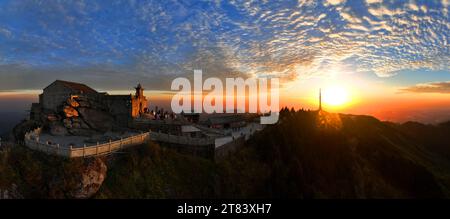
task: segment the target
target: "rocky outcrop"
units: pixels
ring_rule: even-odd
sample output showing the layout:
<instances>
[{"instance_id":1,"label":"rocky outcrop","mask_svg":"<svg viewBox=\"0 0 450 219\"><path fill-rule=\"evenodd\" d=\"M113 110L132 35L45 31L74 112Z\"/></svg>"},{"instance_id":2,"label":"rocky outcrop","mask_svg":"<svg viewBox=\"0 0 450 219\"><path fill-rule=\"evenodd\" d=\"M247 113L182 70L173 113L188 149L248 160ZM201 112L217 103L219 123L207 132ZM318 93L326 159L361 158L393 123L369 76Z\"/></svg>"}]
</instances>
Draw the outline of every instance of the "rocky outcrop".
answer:
<instances>
[{"instance_id":1,"label":"rocky outcrop","mask_svg":"<svg viewBox=\"0 0 450 219\"><path fill-rule=\"evenodd\" d=\"M4 189L0 189L0 199L22 199L24 198L20 192L18 191L18 187L17 185L13 183L9 188Z\"/></svg>"},{"instance_id":2,"label":"rocky outcrop","mask_svg":"<svg viewBox=\"0 0 450 219\"><path fill-rule=\"evenodd\" d=\"M114 123L114 119L105 108L104 104L95 101L96 98L88 98L80 96L75 98L69 98L64 102L60 112L44 112L42 117L43 123L47 125L52 135L59 136L69 135L90 136L100 133L103 133L111 130Z\"/></svg>"},{"instance_id":3,"label":"rocky outcrop","mask_svg":"<svg viewBox=\"0 0 450 219\"><path fill-rule=\"evenodd\" d=\"M78 113L76 109L71 106L65 106L63 110L64 113L66 118L77 117L80 115Z\"/></svg>"},{"instance_id":4,"label":"rocky outcrop","mask_svg":"<svg viewBox=\"0 0 450 219\"><path fill-rule=\"evenodd\" d=\"M5 144L0 150L0 199L40 198L62 199L63 198L89 198L95 195L102 185L107 176L108 167L106 163L107 157L94 157L83 159L68 159L50 155L43 153L38 153L25 147L15 144Z\"/></svg>"},{"instance_id":5,"label":"rocky outcrop","mask_svg":"<svg viewBox=\"0 0 450 219\"><path fill-rule=\"evenodd\" d=\"M71 197L76 198L88 198L94 195L98 191L106 177L107 169L107 165L99 158L95 159L84 167L79 178L79 182L77 183L75 188L69 193Z\"/></svg>"},{"instance_id":6,"label":"rocky outcrop","mask_svg":"<svg viewBox=\"0 0 450 219\"><path fill-rule=\"evenodd\" d=\"M68 132L66 127L63 126L56 122L52 122L54 123L50 126L50 134L54 135L55 136L63 136L67 135Z\"/></svg>"},{"instance_id":7,"label":"rocky outcrop","mask_svg":"<svg viewBox=\"0 0 450 219\"><path fill-rule=\"evenodd\" d=\"M95 108L100 108L100 105L94 101L88 99L83 97L80 97L76 99L76 101L79 105L79 107L85 108L89 108L93 106Z\"/></svg>"},{"instance_id":8,"label":"rocky outcrop","mask_svg":"<svg viewBox=\"0 0 450 219\"><path fill-rule=\"evenodd\" d=\"M27 120L25 120L20 123L16 125L13 129L12 134L13 138L10 140L15 141L23 141L25 133L30 131L42 125L41 124L39 121Z\"/></svg>"},{"instance_id":9,"label":"rocky outcrop","mask_svg":"<svg viewBox=\"0 0 450 219\"><path fill-rule=\"evenodd\" d=\"M72 98L69 98L67 101L68 106L72 106L71 107L75 108L80 106L80 104Z\"/></svg>"},{"instance_id":10,"label":"rocky outcrop","mask_svg":"<svg viewBox=\"0 0 450 219\"><path fill-rule=\"evenodd\" d=\"M104 181L107 175L107 166L102 158L98 158L85 159L71 162L70 164L66 163L66 167L63 168L64 172L59 172L57 167L47 167L56 173L48 179L43 179L40 183L48 184L49 190L40 195L48 196L50 198L54 198L59 199L64 198L75 199L85 199L91 197L97 193Z\"/></svg>"},{"instance_id":11,"label":"rocky outcrop","mask_svg":"<svg viewBox=\"0 0 450 219\"><path fill-rule=\"evenodd\" d=\"M89 108L78 108L79 112L82 118L89 126L90 127L96 130L104 132L111 130L114 121L112 117L108 114L104 112L95 109Z\"/></svg>"}]
</instances>

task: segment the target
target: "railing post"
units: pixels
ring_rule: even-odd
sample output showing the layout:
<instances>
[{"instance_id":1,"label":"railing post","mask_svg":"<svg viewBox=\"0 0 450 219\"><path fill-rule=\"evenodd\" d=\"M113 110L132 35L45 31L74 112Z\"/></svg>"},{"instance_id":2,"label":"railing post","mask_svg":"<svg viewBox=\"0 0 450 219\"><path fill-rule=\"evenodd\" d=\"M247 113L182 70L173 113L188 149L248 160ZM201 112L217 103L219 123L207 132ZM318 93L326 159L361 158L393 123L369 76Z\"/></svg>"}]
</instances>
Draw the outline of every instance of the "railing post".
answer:
<instances>
[{"instance_id":1,"label":"railing post","mask_svg":"<svg viewBox=\"0 0 450 219\"><path fill-rule=\"evenodd\" d=\"M99 142L97 142L96 149L96 155L98 155Z\"/></svg>"},{"instance_id":2,"label":"railing post","mask_svg":"<svg viewBox=\"0 0 450 219\"><path fill-rule=\"evenodd\" d=\"M84 144L83 147L83 159L85 156L86 144Z\"/></svg>"},{"instance_id":3,"label":"railing post","mask_svg":"<svg viewBox=\"0 0 450 219\"><path fill-rule=\"evenodd\" d=\"M120 144L119 147L121 151L123 149L122 142L122 136L120 139Z\"/></svg>"},{"instance_id":4,"label":"railing post","mask_svg":"<svg viewBox=\"0 0 450 219\"><path fill-rule=\"evenodd\" d=\"M109 153L111 153L111 138L109 141Z\"/></svg>"},{"instance_id":5,"label":"railing post","mask_svg":"<svg viewBox=\"0 0 450 219\"><path fill-rule=\"evenodd\" d=\"M56 153L56 155L59 155L60 144L57 144Z\"/></svg>"},{"instance_id":6,"label":"railing post","mask_svg":"<svg viewBox=\"0 0 450 219\"><path fill-rule=\"evenodd\" d=\"M69 156L67 157L72 157L72 151L73 147L74 146L70 145Z\"/></svg>"}]
</instances>

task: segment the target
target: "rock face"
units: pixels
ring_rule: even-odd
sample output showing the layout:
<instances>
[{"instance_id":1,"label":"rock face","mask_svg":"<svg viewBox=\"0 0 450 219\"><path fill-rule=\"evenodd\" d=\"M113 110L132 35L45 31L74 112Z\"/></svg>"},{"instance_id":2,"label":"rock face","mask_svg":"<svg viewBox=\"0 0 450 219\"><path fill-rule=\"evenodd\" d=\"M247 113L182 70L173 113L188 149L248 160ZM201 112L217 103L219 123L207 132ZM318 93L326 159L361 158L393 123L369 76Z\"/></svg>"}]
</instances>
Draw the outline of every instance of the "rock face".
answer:
<instances>
[{"instance_id":1,"label":"rock face","mask_svg":"<svg viewBox=\"0 0 450 219\"><path fill-rule=\"evenodd\" d=\"M70 106L75 108L80 106L80 104L72 98L70 98L67 100L67 104Z\"/></svg>"},{"instance_id":2,"label":"rock face","mask_svg":"<svg viewBox=\"0 0 450 219\"><path fill-rule=\"evenodd\" d=\"M43 153L37 153L27 148L12 143L10 144L5 144L0 150L0 199L40 198L60 199L65 198L89 198L97 193L106 178L108 169L106 162L108 158L104 157L100 157L72 159L68 159L55 156L50 156Z\"/></svg>"},{"instance_id":3,"label":"rock face","mask_svg":"<svg viewBox=\"0 0 450 219\"><path fill-rule=\"evenodd\" d=\"M104 104L98 103L95 99L89 99L82 97L79 98L69 98L64 102L60 112L50 112L44 113L43 119L44 123L48 125L51 134L57 136L71 135L90 136L100 133L103 133L111 130L114 123L114 117L104 108Z\"/></svg>"},{"instance_id":4,"label":"rock face","mask_svg":"<svg viewBox=\"0 0 450 219\"><path fill-rule=\"evenodd\" d=\"M9 188L5 189L0 189L0 199L23 199L24 197L18 191L18 186L16 184L12 184Z\"/></svg>"},{"instance_id":5,"label":"rock face","mask_svg":"<svg viewBox=\"0 0 450 219\"><path fill-rule=\"evenodd\" d=\"M65 198L74 199L85 199L91 197L97 193L106 177L108 168L101 158L92 158L83 160L79 163L75 162L71 164L66 163L65 172L56 171L59 167L48 167L51 171L55 171L57 172L53 175L38 182L42 184L47 184L49 189L48 191L44 191L38 196L46 196L57 199Z\"/></svg>"},{"instance_id":6,"label":"rock face","mask_svg":"<svg viewBox=\"0 0 450 219\"><path fill-rule=\"evenodd\" d=\"M25 133L30 131L40 126L41 126L40 122L35 121L31 120L25 120L27 121L23 121L14 127L12 133L14 142L15 141L23 141L23 140Z\"/></svg>"},{"instance_id":7,"label":"rock face","mask_svg":"<svg viewBox=\"0 0 450 219\"><path fill-rule=\"evenodd\" d=\"M77 117L79 116L78 112L71 106L65 106L63 110L66 118Z\"/></svg>"},{"instance_id":8,"label":"rock face","mask_svg":"<svg viewBox=\"0 0 450 219\"><path fill-rule=\"evenodd\" d=\"M84 121L92 128L99 131L105 132L111 130L113 123L113 119L110 115L98 110L90 108L81 108L80 107L79 112Z\"/></svg>"},{"instance_id":9,"label":"rock face","mask_svg":"<svg viewBox=\"0 0 450 219\"><path fill-rule=\"evenodd\" d=\"M50 134L51 134L55 136L63 136L67 135L68 132L67 131L66 127L63 126L58 123L53 123L50 127Z\"/></svg>"},{"instance_id":10,"label":"rock face","mask_svg":"<svg viewBox=\"0 0 450 219\"><path fill-rule=\"evenodd\" d=\"M98 191L106 177L107 167L105 163L101 159L97 158L85 166L81 173L81 176L79 177L79 181L74 189L70 194L74 198L88 198L94 195Z\"/></svg>"}]
</instances>

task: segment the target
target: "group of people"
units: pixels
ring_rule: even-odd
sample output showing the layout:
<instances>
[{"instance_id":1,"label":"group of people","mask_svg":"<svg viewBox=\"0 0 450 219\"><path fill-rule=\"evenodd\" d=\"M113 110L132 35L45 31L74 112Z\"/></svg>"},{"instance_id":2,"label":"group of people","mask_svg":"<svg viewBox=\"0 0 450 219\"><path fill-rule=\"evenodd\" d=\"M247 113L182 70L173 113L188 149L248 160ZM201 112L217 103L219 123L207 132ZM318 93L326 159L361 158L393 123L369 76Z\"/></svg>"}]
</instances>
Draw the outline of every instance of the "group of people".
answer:
<instances>
[{"instance_id":1,"label":"group of people","mask_svg":"<svg viewBox=\"0 0 450 219\"><path fill-rule=\"evenodd\" d=\"M173 119L176 119L176 114L172 112L166 111L163 108L159 109L158 110L158 106L155 106L155 109L150 111L149 113L152 115L155 120Z\"/></svg>"}]
</instances>

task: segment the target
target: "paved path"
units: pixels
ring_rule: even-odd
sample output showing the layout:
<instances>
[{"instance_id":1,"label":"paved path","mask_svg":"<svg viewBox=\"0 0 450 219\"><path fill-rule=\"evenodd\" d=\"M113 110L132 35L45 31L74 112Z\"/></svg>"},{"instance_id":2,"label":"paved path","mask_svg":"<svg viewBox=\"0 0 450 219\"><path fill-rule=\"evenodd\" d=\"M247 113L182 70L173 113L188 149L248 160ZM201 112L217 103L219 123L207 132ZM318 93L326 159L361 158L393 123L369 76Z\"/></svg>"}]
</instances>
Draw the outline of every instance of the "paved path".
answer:
<instances>
[{"instance_id":1,"label":"paved path","mask_svg":"<svg viewBox=\"0 0 450 219\"><path fill-rule=\"evenodd\" d=\"M258 123L251 123L237 131L233 131L231 134L231 136L228 136L220 138L216 138L215 141L215 146L216 148L233 141L233 136L235 140L236 139L244 135L245 135L245 140L248 140L249 138L254 132L262 130L264 127L265 126Z\"/></svg>"},{"instance_id":2,"label":"paved path","mask_svg":"<svg viewBox=\"0 0 450 219\"><path fill-rule=\"evenodd\" d=\"M78 136L54 136L47 133L42 133L39 138L40 143L41 142L45 142L49 141L52 144L59 144L61 148L62 147L67 147L67 149L71 145L75 148L82 148L85 143L88 147L89 146L95 145L98 140L99 144L105 143L109 142L109 139L116 140L123 138L131 137L131 136L139 134L140 133L125 132L127 133L109 133L108 135L104 136L99 135L97 136L92 137Z\"/></svg>"}]
</instances>

